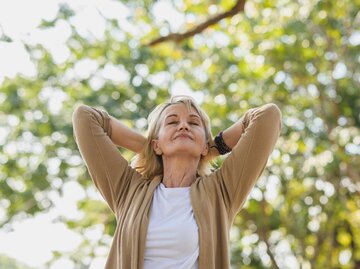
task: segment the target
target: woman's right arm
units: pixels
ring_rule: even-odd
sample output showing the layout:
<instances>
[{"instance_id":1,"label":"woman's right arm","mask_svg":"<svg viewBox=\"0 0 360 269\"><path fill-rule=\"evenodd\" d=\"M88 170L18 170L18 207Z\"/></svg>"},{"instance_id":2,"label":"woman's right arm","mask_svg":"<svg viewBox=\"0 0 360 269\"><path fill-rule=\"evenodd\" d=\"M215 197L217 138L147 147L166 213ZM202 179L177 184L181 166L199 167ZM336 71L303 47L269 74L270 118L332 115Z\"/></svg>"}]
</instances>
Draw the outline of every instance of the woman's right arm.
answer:
<instances>
[{"instance_id":1,"label":"woman's right arm","mask_svg":"<svg viewBox=\"0 0 360 269\"><path fill-rule=\"evenodd\" d=\"M128 127L124 124L112 116L110 116L111 120L110 119L110 123L112 130L112 134L111 139L114 144L120 147L122 147L130 150L136 153L140 153L145 143L146 139L144 136L132 129Z\"/></svg>"},{"instance_id":2,"label":"woman's right arm","mask_svg":"<svg viewBox=\"0 0 360 269\"><path fill-rule=\"evenodd\" d=\"M81 155L88 169L88 171L94 183L114 213L118 206L125 197L128 190L133 179L142 177L142 175L129 166L128 161L121 156L118 149L114 143L132 150L137 151L140 149L141 135L135 133L109 115L106 111L85 105L79 105L73 112L72 118L74 134L74 138L77 144Z\"/></svg>"}]
</instances>

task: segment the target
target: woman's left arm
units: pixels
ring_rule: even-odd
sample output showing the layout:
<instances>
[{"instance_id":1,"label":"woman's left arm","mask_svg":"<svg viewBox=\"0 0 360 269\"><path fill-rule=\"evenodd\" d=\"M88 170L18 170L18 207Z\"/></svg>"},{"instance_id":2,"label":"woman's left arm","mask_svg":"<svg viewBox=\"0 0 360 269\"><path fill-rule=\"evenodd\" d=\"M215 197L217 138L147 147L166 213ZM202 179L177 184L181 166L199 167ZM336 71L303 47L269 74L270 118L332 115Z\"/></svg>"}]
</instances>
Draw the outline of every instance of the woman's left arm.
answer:
<instances>
[{"instance_id":1,"label":"woman's left arm","mask_svg":"<svg viewBox=\"0 0 360 269\"><path fill-rule=\"evenodd\" d=\"M281 111L275 104L271 103L262 106L249 109L239 120L223 132L223 139L225 143L232 151L224 161L221 167L216 173L222 185L222 189L226 192L227 201L225 201L228 206L230 211L234 214L240 209L245 202L246 198L265 168L268 158L272 151L279 136L281 128ZM210 152L214 156L220 153L213 147ZM212 145L216 144L212 140Z\"/></svg>"},{"instance_id":2,"label":"woman's left arm","mask_svg":"<svg viewBox=\"0 0 360 269\"><path fill-rule=\"evenodd\" d=\"M229 127L224 131L223 132L222 137L225 143L230 149L234 148L244 131L244 117L243 117ZM210 152L211 158L215 158L219 156L220 156L219 150L216 148L216 144L214 140L213 139L210 143Z\"/></svg>"}]
</instances>

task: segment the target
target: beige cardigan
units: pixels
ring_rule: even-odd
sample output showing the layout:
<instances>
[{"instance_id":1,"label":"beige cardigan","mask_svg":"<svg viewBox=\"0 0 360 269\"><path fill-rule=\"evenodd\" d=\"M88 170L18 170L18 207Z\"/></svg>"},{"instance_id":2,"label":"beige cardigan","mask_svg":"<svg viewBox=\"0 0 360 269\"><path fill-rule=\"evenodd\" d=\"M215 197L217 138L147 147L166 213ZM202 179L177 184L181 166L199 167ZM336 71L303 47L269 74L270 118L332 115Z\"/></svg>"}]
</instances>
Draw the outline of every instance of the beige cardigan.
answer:
<instances>
[{"instance_id":1,"label":"beige cardigan","mask_svg":"<svg viewBox=\"0 0 360 269\"><path fill-rule=\"evenodd\" d=\"M198 177L191 186L190 191L191 201L195 218L199 228L199 269L230 269L229 230L236 215L242 207L249 193L264 169L279 135L281 127L281 113L277 106L273 104L266 105L248 110L241 119L245 130L233 150L224 161L220 169L205 177ZM80 105L74 110L73 117L74 138L94 183L116 216L117 225L112 244L106 265L106 269L142 269L144 262L145 243L149 218L150 208L154 191L163 178L159 176L148 181L139 173L129 166L128 162L121 156L117 148L110 139L111 135L110 115L104 110L84 105Z\"/></svg>"}]
</instances>

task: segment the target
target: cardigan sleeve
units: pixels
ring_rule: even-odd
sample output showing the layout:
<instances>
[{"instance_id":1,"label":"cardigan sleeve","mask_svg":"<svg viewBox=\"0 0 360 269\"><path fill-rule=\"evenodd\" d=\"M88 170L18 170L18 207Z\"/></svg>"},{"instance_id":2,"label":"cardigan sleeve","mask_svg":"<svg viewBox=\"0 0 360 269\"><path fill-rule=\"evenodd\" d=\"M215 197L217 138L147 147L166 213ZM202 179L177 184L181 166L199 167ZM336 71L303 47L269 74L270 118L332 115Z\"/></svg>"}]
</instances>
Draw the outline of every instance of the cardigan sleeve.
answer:
<instances>
[{"instance_id":1,"label":"cardigan sleeve","mask_svg":"<svg viewBox=\"0 0 360 269\"><path fill-rule=\"evenodd\" d=\"M217 180L222 190L224 200L230 214L234 216L242 207L248 195L265 168L268 158L274 147L281 131L281 112L275 104L271 103L262 106L250 109L245 113L241 119L244 130L238 142L224 161L221 167L215 172Z\"/></svg>"},{"instance_id":2,"label":"cardigan sleeve","mask_svg":"<svg viewBox=\"0 0 360 269\"><path fill-rule=\"evenodd\" d=\"M115 213L118 206L125 197L130 185L132 179L141 175L129 165L126 159L123 158L116 146L111 140L111 135L112 129L110 123L110 116L106 111L93 107L85 105L79 105L73 112L72 117L74 138L83 159L87 167L89 173L95 185L113 212Z\"/></svg>"}]
</instances>

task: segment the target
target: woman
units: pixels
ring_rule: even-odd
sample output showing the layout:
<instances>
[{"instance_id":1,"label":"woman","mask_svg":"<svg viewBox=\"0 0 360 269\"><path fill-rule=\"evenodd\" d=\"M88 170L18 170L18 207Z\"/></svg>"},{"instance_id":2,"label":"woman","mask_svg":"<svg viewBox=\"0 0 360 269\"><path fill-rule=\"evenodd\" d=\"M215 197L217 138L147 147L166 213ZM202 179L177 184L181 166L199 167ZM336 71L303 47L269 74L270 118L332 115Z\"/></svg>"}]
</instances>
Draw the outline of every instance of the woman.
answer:
<instances>
[{"instance_id":1,"label":"woman","mask_svg":"<svg viewBox=\"0 0 360 269\"><path fill-rule=\"evenodd\" d=\"M230 269L229 241L229 230L236 215L242 207L249 193L264 169L279 135L281 127L281 112L275 104L268 104L250 109L235 123L212 139L210 123L206 114L192 98L184 96L175 96L167 102L156 107L149 116L147 138L129 128L103 110L83 105L78 106L73 113L74 136L92 179L116 217L117 225L112 245L106 265L106 269L146 269L153 268L196 269ZM208 164L213 157L231 152L217 171L210 171ZM120 154L116 146L126 148L138 154L131 167Z\"/></svg>"}]
</instances>

